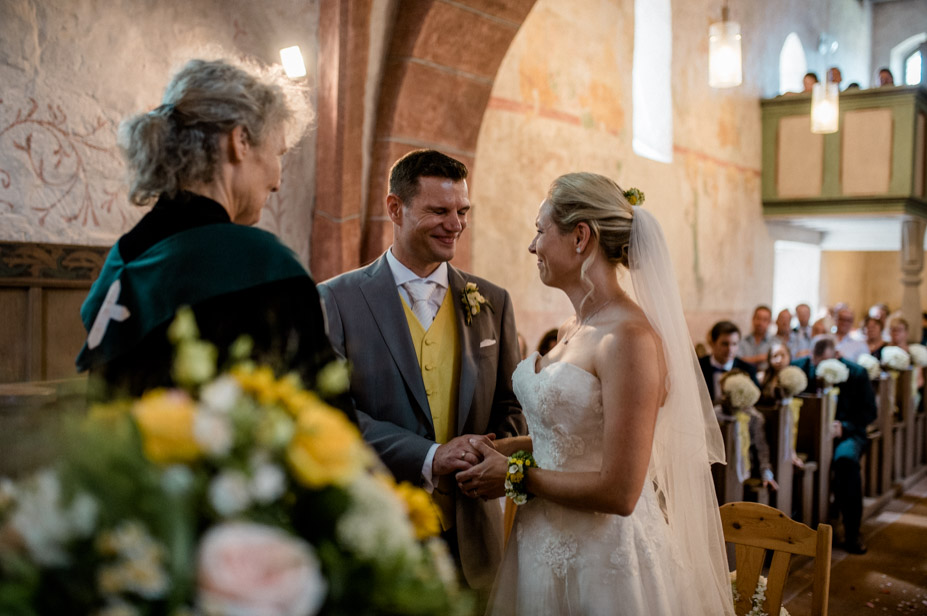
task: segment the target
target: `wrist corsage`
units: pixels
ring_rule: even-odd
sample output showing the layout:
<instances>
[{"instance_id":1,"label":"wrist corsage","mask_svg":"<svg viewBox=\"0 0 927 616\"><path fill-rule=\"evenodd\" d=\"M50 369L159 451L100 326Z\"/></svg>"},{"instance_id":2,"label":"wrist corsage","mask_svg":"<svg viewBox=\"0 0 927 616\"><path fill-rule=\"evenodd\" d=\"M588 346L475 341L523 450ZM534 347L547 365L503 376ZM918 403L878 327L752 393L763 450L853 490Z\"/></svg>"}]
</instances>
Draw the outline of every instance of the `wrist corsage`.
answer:
<instances>
[{"instance_id":1,"label":"wrist corsage","mask_svg":"<svg viewBox=\"0 0 927 616\"><path fill-rule=\"evenodd\" d=\"M505 479L505 495L518 505L524 505L532 496L526 492L524 484L526 469L531 467L538 468L533 456L530 452L522 450L517 452L508 458L508 467Z\"/></svg>"}]
</instances>

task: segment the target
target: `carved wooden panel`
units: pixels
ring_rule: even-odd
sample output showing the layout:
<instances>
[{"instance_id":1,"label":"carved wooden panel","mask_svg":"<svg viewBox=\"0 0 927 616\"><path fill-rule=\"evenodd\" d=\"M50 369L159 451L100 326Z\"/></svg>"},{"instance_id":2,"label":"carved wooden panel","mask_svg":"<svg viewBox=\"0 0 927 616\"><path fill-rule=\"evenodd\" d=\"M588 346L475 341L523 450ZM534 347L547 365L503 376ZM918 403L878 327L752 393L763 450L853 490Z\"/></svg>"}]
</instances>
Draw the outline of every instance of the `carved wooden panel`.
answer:
<instances>
[{"instance_id":1,"label":"carved wooden panel","mask_svg":"<svg viewBox=\"0 0 927 616\"><path fill-rule=\"evenodd\" d=\"M776 171L776 179L777 197L782 198L816 197L821 195L823 177L823 136L810 132L810 115L782 117L779 122L777 142Z\"/></svg>"},{"instance_id":2,"label":"carved wooden panel","mask_svg":"<svg viewBox=\"0 0 927 616\"><path fill-rule=\"evenodd\" d=\"M0 383L67 378L75 375L74 359L85 339L85 332L79 316L79 309L93 282L98 276L109 248L47 244L0 242L0 360Z\"/></svg>"}]
</instances>

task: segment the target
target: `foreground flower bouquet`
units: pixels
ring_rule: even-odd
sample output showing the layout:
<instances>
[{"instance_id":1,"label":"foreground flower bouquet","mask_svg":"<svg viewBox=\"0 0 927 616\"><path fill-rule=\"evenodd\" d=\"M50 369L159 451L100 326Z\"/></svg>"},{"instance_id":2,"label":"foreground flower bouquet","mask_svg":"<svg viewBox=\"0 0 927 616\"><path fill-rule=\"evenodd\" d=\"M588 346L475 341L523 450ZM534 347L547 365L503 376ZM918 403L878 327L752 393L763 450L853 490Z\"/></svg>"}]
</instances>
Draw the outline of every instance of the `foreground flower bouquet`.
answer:
<instances>
[{"instance_id":1,"label":"foreground flower bouquet","mask_svg":"<svg viewBox=\"0 0 927 616\"><path fill-rule=\"evenodd\" d=\"M439 524L428 494L408 484L396 484L350 421L291 376L276 378L270 369L243 361L217 376L213 350L197 338L191 313L181 313L170 330L176 348L175 379L182 387L149 391L140 398L93 407L86 418L68 430L59 463L17 483L0 478L0 613L7 615L98 614L102 616L159 615L305 616L315 614L469 614L473 599L458 589L455 568L438 534ZM337 365L324 369L317 386L336 389L347 384L345 368ZM247 340L232 356L247 356Z\"/></svg>"}]
</instances>

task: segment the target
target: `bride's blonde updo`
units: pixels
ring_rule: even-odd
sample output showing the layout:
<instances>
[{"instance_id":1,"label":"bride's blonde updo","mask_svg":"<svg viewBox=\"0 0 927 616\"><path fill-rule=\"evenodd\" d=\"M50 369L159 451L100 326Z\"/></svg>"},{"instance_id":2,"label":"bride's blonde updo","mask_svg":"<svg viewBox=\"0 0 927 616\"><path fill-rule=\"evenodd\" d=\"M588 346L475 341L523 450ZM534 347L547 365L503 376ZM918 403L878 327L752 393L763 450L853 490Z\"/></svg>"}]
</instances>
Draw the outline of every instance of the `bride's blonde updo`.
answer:
<instances>
[{"instance_id":1,"label":"bride's blonde updo","mask_svg":"<svg viewBox=\"0 0 927 616\"><path fill-rule=\"evenodd\" d=\"M628 260L633 212L632 206L624 195L624 191L616 182L602 175L587 172L568 173L554 180L548 192L547 198L551 211L551 220L562 233L569 233L580 223L585 222L609 261L616 265L628 266ZM583 266L584 271L591 260Z\"/></svg>"}]
</instances>

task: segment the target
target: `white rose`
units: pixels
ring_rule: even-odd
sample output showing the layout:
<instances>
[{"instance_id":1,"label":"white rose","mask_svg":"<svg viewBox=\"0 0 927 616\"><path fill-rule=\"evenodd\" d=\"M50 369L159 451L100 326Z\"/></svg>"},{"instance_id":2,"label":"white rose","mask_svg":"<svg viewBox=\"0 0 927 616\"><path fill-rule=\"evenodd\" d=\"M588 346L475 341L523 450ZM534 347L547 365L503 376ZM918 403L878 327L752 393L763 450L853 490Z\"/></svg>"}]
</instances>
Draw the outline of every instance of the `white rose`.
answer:
<instances>
[{"instance_id":1,"label":"white rose","mask_svg":"<svg viewBox=\"0 0 927 616\"><path fill-rule=\"evenodd\" d=\"M323 602L326 592L326 583L321 573L319 564L311 545L278 529L253 523L236 522L219 525L208 532L200 544L197 569L198 607L204 615L241 616L247 615L276 616L309 616L317 613Z\"/></svg>"},{"instance_id":2,"label":"white rose","mask_svg":"<svg viewBox=\"0 0 927 616\"><path fill-rule=\"evenodd\" d=\"M211 481L209 488L209 497L210 503L217 513L224 517L230 516L245 510L251 503L248 477L240 471L224 471Z\"/></svg>"},{"instance_id":3,"label":"white rose","mask_svg":"<svg viewBox=\"0 0 927 616\"><path fill-rule=\"evenodd\" d=\"M224 457L229 453L234 443L234 431L228 415L201 409L194 414L193 429L194 438L203 451L214 457Z\"/></svg>"},{"instance_id":4,"label":"white rose","mask_svg":"<svg viewBox=\"0 0 927 616\"><path fill-rule=\"evenodd\" d=\"M265 463L259 465L254 469L250 487L251 494L257 503L266 504L271 503L283 495L286 488L286 475L282 469L277 465Z\"/></svg>"},{"instance_id":5,"label":"white rose","mask_svg":"<svg viewBox=\"0 0 927 616\"><path fill-rule=\"evenodd\" d=\"M241 393L241 388L237 381L232 377L227 375L223 375L202 388L200 395L201 402L212 410L227 413L232 409L240 397Z\"/></svg>"}]
</instances>

